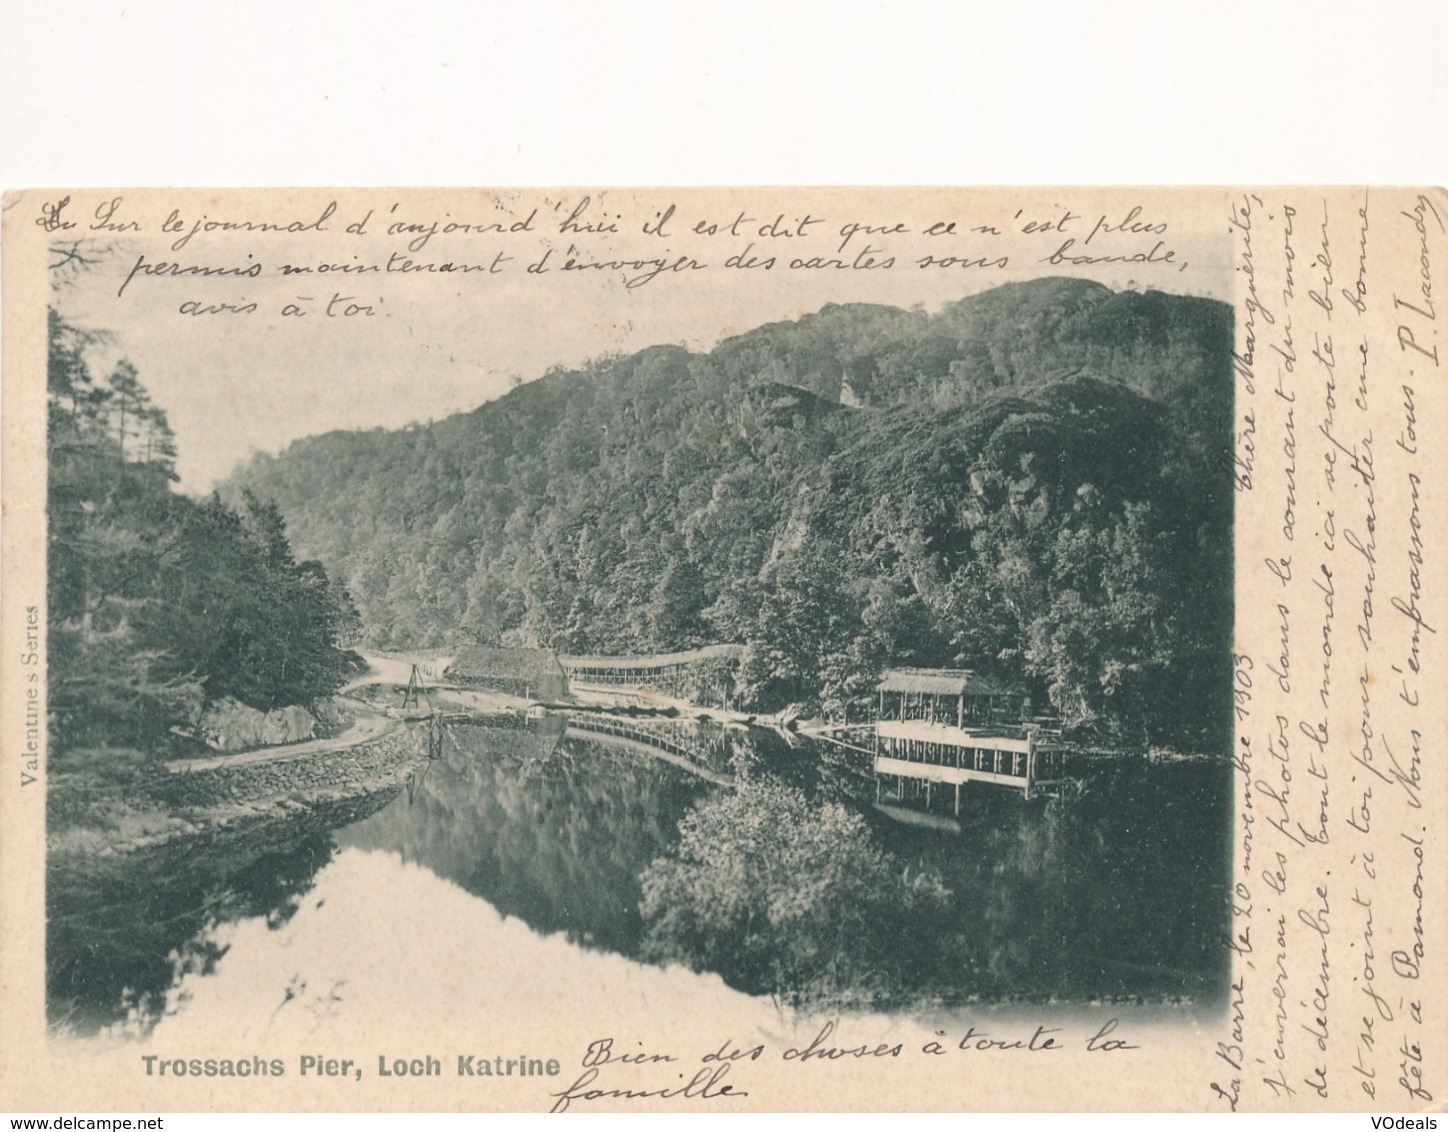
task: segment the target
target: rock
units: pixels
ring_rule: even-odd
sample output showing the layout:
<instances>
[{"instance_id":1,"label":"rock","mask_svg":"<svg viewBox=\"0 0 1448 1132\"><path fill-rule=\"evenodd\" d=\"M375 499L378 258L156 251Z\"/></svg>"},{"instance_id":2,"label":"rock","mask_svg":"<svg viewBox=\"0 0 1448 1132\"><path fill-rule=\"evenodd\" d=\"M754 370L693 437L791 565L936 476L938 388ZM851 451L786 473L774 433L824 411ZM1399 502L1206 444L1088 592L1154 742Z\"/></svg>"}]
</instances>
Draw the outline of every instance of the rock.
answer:
<instances>
[{"instance_id":1,"label":"rock","mask_svg":"<svg viewBox=\"0 0 1448 1132\"><path fill-rule=\"evenodd\" d=\"M198 725L202 737L214 750L237 751L251 748L299 742L312 738L316 731L316 720L302 707L295 704L264 713L229 697L209 704Z\"/></svg>"},{"instance_id":2,"label":"rock","mask_svg":"<svg viewBox=\"0 0 1448 1132\"><path fill-rule=\"evenodd\" d=\"M286 707L276 709L266 714L262 731L262 742L268 745L274 745L304 741L313 738L316 732L317 721L307 710L298 705L291 705Z\"/></svg>"},{"instance_id":3,"label":"rock","mask_svg":"<svg viewBox=\"0 0 1448 1132\"><path fill-rule=\"evenodd\" d=\"M313 712L323 733L330 735L339 733L346 725L346 715L338 704L335 699L328 697L314 703Z\"/></svg>"},{"instance_id":4,"label":"rock","mask_svg":"<svg viewBox=\"0 0 1448 1132\"><path fill-rule=\"evenodd\" d=\"M208 705L199 723L199 729L205 741L212 747L219 750L239 750L260 745L262 729L266 718L265 714L229 697Z\"/></svg>"}]
</instances>

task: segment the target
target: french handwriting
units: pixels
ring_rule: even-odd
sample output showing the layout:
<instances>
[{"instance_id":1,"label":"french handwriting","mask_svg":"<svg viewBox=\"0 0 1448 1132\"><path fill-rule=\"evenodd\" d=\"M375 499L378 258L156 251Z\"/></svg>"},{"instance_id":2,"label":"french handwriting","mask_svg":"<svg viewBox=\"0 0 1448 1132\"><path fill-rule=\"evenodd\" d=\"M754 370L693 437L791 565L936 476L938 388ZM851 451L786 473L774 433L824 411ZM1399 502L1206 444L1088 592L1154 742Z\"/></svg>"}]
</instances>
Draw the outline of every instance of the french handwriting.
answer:
<instances>
[{"instance_id":1,"label":"french handwriting","mask_svg":"<svg viewBox=\"0 0 1448 1132\"><path fill-rule=\"evenodd\" d=\"M1442 672L1431 672L1442 617L1426 466L1428 399L1442 413L1437 307L1448 240L1437 196L1372 193L1237 195L1226 206L1238 273L1234 474L1240 534L1254 550L1240 565L1237 656L1255 658L1244 686L1238 661L1234 863L1231 904L1233 981L1205 1092L1216 1108L1399 1106L1411 1111L1433 1105L1442 1091L1442 974L1435 969L1433 875L1441 876L1427 813L1443 796L1423 713L1441 709Z\"/></svg>"},{"instance_id":2,"label":"french handwriting","mask_svg":"<svg viewBox=\"0 0 1448 1132\"><path fill-rule=\"evenodd\" d=\"M938 1029L921 1045L872 1035L865 1028L830 1019L807 1031L808 1039L779 1045L727 1036L687 1053L662 1050L608 1036L589 1040L578 1062L579 1071L566 1086L548 1093L553 1113L596 1102L652 1100L703 1102L725 1102L750 1096L743 1074L759 1063L770 1063L792 1073L816 1073L825 1067L861 1063L903 1065L909 1062L966 1059L968 1063L998 1057L1042 1057L1047 1060L1069 1049L1102 1058L1128 1057L1147 1046L1119 1017L1110 1017L1100 1023L1021 1026L998 1021L951 1030ZM1235 1048L1224 1044L1219 1051L1230 1065Z\"/></svg>"},{"instance_id":3,"label":"french handwriting","mask_svg":"<svg viewBox=\"0 0 1448 1132\"><path fill-rule=\"evenodd\" d=\"M401 282L438 278L477 287L501 280L535 285L542 280L605 280L629 291L684 285L693 276L791 274L840 276L920 271L991 277L1015 266L1075 271L1108 265L1131 266L1143 284L1164 272L1179 273L1191 265L1170 220L1141 203L1108 213L1065 201L1048 210L999 204L945 216L930 204L892 214L854 215L829 208L779 208L763 193L746 207L723 214L695 210L688 201L585 192L559 197L515 191L462 207L436 209L384 196L360 205L325 196L291 212L249 212L129 201L124 195L68 196L38 203L34 222L48 233L102 238L160 236L165 253L149 250L132 258L116 295L133 302L163 294L179 317L294 319L318 312L305 303L327 303L327 295L299 301L283 281L325 276L366 278L388 289L349 297L360 306L399 305Z\"/></svg>"}]
</instances>

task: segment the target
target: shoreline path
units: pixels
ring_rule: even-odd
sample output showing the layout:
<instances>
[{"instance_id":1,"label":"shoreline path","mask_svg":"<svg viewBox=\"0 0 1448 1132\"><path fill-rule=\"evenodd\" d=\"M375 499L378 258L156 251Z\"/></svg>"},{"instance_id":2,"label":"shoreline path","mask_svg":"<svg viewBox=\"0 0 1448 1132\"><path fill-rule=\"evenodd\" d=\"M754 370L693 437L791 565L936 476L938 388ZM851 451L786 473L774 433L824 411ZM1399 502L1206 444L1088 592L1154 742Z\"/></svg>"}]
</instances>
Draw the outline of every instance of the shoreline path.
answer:
<instances>
[{"instance_id":1,"label":"shoreline path","mask_svg":"<svg viewBox=\"0 0 1448 1132\"><path fill-rule=\"evenodd\" d=\"M411 669L411 660L367 655L369 670L339 690L338 694L354 714L353 723L339 735L282 745L260 747L245 751L169 761L165 766L173 773L189 773L278 762L319 754L334 753L360 746L384 737L403 726L403 720L385 714L347 694L366 685L406 682Z\"/></svg>"}]
</instances>

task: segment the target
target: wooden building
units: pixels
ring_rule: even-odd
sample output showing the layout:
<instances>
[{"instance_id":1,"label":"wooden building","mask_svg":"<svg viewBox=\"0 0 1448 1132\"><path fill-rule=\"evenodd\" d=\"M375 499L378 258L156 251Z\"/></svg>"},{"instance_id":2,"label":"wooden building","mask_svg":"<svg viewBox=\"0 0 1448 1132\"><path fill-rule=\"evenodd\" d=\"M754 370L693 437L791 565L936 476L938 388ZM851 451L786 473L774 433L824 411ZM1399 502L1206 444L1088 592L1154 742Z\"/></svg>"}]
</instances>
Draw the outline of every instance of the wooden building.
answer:
<instances>
[{"instance_id":1,"label":"wooden building","mask_svg":"<svg viewBox=\"0 0 1448 1132\"><path fill-rule=\"evenodd\" d=\"M734 676L746 653L745 645L720 644L681 652L646 655L561 655L559 660L572 686L581 688L596 687L660 692L671 696L727 706L733 694Z\"/></svg>"},{"instance_id":2,"label":"wooden building","mask_svg":"<svg viewBox=\"0 0 1448 1132\"><path fill-rule=\"evenodd\" d=\"M540 649L511 649L483 646L470 646L461 650L443 674L443 682L463 687L475 687L498 691L528 699L555 701L568 695L568 679L556 653Z\"/></svg>"},{"instance_id":3,"label":"wooden building","mask_svg":"<svg viewBox=\"0 0 1448 1132\"><path fill-rule=\"evenodd\" d=\"M967 670L923 668L898 668L886 671L878 687L880 720L921 721L943 724L952 723L958 728L1020 723L1027 706L1026 697L983 675Z\"/></svg>"},{"instance_id":4,"label":"wooden building","mask_svg":"<svg viewBox=\"0 0 1448 1132\"><path fill-rule=\"evenodd\" d=\"M1029 701L1025 695L971 670L903 668L888 670L878 686L880 712L876 723L874 765L879 793L892 777L896 799L903 799L907 786L930 802L933 785L954 786L955 810L959 814L961 785L974 781L1020 789L1027 797L1060 781L1063 747L1043 739L1038 726L1028 721Z\"/></svg>"}]
</instances>

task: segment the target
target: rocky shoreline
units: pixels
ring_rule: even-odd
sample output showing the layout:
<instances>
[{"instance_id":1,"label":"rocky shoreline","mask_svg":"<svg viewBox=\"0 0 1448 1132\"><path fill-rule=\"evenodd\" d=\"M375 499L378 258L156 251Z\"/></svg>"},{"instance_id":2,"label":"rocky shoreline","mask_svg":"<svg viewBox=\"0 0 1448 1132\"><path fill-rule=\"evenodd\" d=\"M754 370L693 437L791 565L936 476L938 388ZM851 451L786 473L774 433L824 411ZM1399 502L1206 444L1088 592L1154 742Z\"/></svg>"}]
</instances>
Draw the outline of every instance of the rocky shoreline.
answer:
<instances>
[{"instance_id":1,"label":"rocky shoreline","mask_svg":"<svg viewBox=\"0 0 1448 1132\"><path fill-rule=\"evenodd\" d=\"M409 773L426 759L425 739L405 727L350 747L289 757L283 754L269 760L181 772L165 771L120 798L106 798L91 804L82 820L52 820L46 844L51 858L77 856L108 858L157 847L185 838L296 815L313 807L398 791ZM60 798L86 790L82 784L57 777L50 788Z\"/></svg>"}]
</instances>

